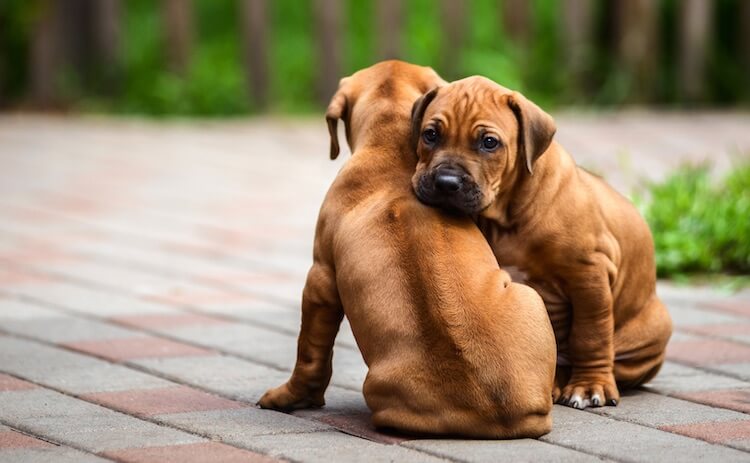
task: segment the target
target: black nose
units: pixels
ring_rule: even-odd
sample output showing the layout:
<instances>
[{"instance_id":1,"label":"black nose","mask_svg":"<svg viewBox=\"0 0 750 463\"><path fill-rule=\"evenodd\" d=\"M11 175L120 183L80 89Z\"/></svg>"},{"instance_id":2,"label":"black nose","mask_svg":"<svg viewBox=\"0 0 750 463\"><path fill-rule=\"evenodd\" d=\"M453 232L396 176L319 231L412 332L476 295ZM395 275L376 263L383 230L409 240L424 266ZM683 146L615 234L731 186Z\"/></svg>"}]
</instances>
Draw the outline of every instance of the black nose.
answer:
<instances>
[{"instance_id":1,"label":"black nose","mask_svg":"<svg viewBox=\"0 0 750 463\"><path fill-rule=\"evenodd\" d=\"M443 192L448 193L452 193L456 192L460 189L462 181L461 176L453 173L438 173L435 178L435 184L437 188Z\"/></svg>"}]
</instances>

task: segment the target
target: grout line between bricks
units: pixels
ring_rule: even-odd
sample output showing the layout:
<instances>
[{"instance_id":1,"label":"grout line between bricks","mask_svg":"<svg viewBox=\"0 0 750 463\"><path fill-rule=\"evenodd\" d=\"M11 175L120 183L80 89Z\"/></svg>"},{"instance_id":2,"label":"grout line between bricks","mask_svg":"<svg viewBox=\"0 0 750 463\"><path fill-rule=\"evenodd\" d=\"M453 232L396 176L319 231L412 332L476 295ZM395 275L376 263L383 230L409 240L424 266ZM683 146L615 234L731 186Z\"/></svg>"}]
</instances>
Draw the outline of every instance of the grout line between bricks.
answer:
<instances>
[{"instance_id":1,"label":"grout line between bricks","mask_svg":"<svg viewBox=\"0 0 750 463\"><path fill-rule=\"evenodd\" d=\"M0 365L0 372L20 380L33 384L42 389L52 391L71 398L135 419L142 421L151 423L162 427L180 431L205 439L210 442L217 442L217 436L193 430L187 427L183 427L152 417L132 415L124 411L109 407L105 405L75 394L66 391L57 387L50 386L23 376L4 371ZM243 447L226 441L221 438L218 442L239 449L250 450L268 456L272 455L265 453L257 448ZM66 446L92 454L99 456L99 454L66 443L55 444ZM331 432L333 431L313 431L286 433L275 433L289 435L296 434L312 434L322 432ZM273 435L274 433L259 434L258 436ZM27 429L23 432L33 436ZM47 344L34 340L29 340L42 344ZM15 425L11 427L22 428ZM0 417L0 422L3 422L2 417ZM286 456L282 458L289 460Z\"/></svg>"},{"instance_id":2,"label":"grout line between bricks","mask_svg":"<svg viewBox=\"0 0 750 463\"><path fill-rule=\"evenodd\" d=\"M0 197L0 204L8 207L15 208L31 209L58 216L59 218L74 222L83 226L96 228L111 235L113 234L123 236L130 240L146 241L151 243L162 244L174 242L179 242L180 238L173 238L168 240L163 237L157 239L149 234L129 229L124 229L120 226L99 222L72 214L35 204L28 204L24 203L18 204ZM290 270L288 268L275 266L271 263L267 262L262 262L243 257L239 257L235 254L228 254L223 250L215 245L201 243L200 246L208 250L215 257L219 259L224 263L237 264L242 268L242 264L258 270L262 269L282 272Z\"/></svg>"},{"instance_id":3,"label":"grout line between bricks","mask_svg":"<svg viewBox=\"0 0 750 463\"><path fill-rule=\"evenodd\" d=\"M154 337L214 351L224 356L240 359L244 361L269 368L284 373L291 374L292 369L282 368L272 363L257 359L246 355L198 342L189 341L176 337L167 335L163 333L142 328L114 323L109 319L79 312L45 301L23 295L17 295L0 290L0 294L5 294L14 299L32 303L63 313L70 316L108 324L114 326L125 326L131 331L148 334ZM14 337L31 340L57 348L100 359L114 364L131 365L125 362L119 362L89 353L77 351L55 343L41 340L21 334L9 332L1 327L0 331ZM331 384L343 389L361 393L360 389L332 382Z\"/></svg>"},{"instance_id":4,"label":"grout line between bricks","mask_svg":"<svg viewBox=\"0 0 750 463\"><path fill-rule=\"evenodd\" d=\"M57 447L61 447L70 448L87 454L96 456L104 460L113 461L117 461L107 457L105 457L82 447L76 444L60 442L44 436L39 435L29 429L26 428L17 424L11 424L5 420L1 415L0 417L0 424L7 426L15 431L51 444ZM7 374L18 379L22 379L15 375Z\"/></svg>"},{"instance_id":5,"label":"grout line between bricks","mask_svg":"<svg viewBox=\"0 0 750 463\"><path fill-rule=\"evenodd\" d=\"M278 371L289 372L289 370L281 369L275 365L266 363L243 355L232 352L228 352L222 349L218 349L212 346L200 343L186 342L184 340L145 329L135 328L128 326L128 328L133 330L148 333L163 338L214 350L224 355L239 358L254 363L272 368ZM47 302L25 296L19 296L14 295L15 298L35 303L62 311L74 317L79 317L112 324L108 319L89 315L55 306L53 307ZM174 381L176 378L166 376L145 368L125 362L113 362L104 358L100 359L114 363L118 363L138 371L175 382L178 384L183 384L178 381ZM20 335L9 333L12 336L28 339L62 349L69 350L63 346L60 346L54 343L49 343ZM655 427L651 427L605 415L606 418L638 425L644 427L651 429L655 429L662 432L670 432L661 430ZM698 368L689 364L685 364L694 368L707 372L724 376L733 377L735 375L730 375L704 368ZM355 392L361 392L361 390L333 383L332 384L343 389L351 390ZM687 401L714 408L724 409L721 407L715 407L688 399ZM209 393L226 396L204 388L197 387L197 388ZM86 353L70 350L73 352L98 358L100 357ZM653 391L648 391L673 398L673 394L664 394ZM682 400L686 400L679 397L674 397ZM711 444L724 446L723 444ZM674 362L680 364L684 362ZM743 380L739 377L735 379ZM695 439L704 442L706 442L699 439ZM6 331L1 329L0 331Z\"/></svg>"},{"instance_id":6,"label":"grout line between bricks","mask_svg":"<svg viewBox=\"0 0 750 463\"><path fill-rule=\"evenodd\" d=\"M26 340L35 343L85 356L96 358L109 363L114 363L145 374L214 395L250 405L254 404L222 392L189 383L184 382L178 378L135 364L127 362L113 362L107 359L81 352L47 341L20 334L8 332L0 327L0 332L10 337ZM628 423L645 428L668 433L722 447L736 448L724 443L715 443L669 431L627 420L607 415L601 415L589 410L581 411L607 419ZM135 418L172 428L182 430L212 440L211 436L187 430L170 424L154 417L142 417L111 409ZM38 382L5 372L9 375L68 396L104 407L109 408L101 404L87 400L78 396ZM603 456L593 453L589 453L577 448L554 442L540 441L550 445L555 445L597 457L606 460ZM332 426L336 431L364 440L370 440L340 429ZM259 435L289 434L306 434L324 431L307 431L309 432L275 433L261 434ZM727 409L697 402L694 402L706 407L723 410ZM320 421L315 418L308 418L292 415L297 418L309 421ZM439 455L419 449L419 451L435 456ZM655 394L673 397L669 394L660 394ZM692 401L676 397L679 400ZM747 451L742 449L736 449L743 451Z\"/></svg>"}]
</instances>

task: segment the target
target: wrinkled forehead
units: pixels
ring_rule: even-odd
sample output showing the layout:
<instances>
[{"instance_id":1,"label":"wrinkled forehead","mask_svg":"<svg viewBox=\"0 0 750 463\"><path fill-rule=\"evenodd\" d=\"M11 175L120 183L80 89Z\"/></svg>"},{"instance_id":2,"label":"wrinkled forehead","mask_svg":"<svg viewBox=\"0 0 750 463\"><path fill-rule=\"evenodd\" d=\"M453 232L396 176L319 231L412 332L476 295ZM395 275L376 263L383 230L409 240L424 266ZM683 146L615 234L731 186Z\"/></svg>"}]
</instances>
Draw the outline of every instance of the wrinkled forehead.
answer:
<instances>
[{"instance_id":1,"label":"wrinkled forehead","mask_svg":"<svg viewBox=\"0 0 750 463\"><path fill-rule=\"evenodd\" d=\"M501 129L515 127L515 117L507 102L506 95L510 92L504 91L503 87L486 85L480 83L460 81L440 89L437 95L427 108L423 117L424 124L431 122L439 125L450 131L472 131L477 124Z\"/></svg>"}]
</instances>

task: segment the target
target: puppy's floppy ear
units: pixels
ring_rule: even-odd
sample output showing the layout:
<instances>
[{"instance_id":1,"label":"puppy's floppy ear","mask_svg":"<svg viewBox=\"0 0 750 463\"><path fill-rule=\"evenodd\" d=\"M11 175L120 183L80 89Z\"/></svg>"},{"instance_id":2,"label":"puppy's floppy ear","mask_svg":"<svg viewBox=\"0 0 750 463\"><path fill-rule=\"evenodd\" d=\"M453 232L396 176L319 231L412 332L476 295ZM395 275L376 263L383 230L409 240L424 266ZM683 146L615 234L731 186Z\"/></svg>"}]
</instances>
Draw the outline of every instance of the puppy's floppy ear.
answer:
<instances>
[{"instance_id":1,"label":"puppy's floppy ear","mask_svg":"<svg viewBox=\"0 0 750 463\"><path fill-rule=\"evenodd\" d=\"M411 139L412 149L416 150L419 138L422 121L426 109L436 96L440 87L435 87L416 100L412 108L411 117Z\"/></svg>"},{"instance_id":2,"label":"puppy's floppy ear","mask_svg":"<svg viewBox=\"0 0 750 463\"><path fill-rule=\"evenodd\" d=\"M343 82L336 93L332 98L327 109L326 115L325 115L330 138L330 159L333 160L337 158L340 151L340 147L338 137L338 120L341 119L345 120L347 116L349 108L348 101L345 93L343 90Z\"/></svg>"},{"instance_id":3,"label":"puppy's floppy ear","mask_svg":"<svg viewBox=\"0 0 750 463\"><path fill-rule=\"evenodd\" d=\"M508 97L508 104L515 114L519 125L518 144L519 154L524 156L526 163L526 167L529 173L533 173L533 164L548 148L556 131L556 126L552 117L532 102L527 99L521 94L517 92L513 92Z\"/></svg>"}]
</instances>

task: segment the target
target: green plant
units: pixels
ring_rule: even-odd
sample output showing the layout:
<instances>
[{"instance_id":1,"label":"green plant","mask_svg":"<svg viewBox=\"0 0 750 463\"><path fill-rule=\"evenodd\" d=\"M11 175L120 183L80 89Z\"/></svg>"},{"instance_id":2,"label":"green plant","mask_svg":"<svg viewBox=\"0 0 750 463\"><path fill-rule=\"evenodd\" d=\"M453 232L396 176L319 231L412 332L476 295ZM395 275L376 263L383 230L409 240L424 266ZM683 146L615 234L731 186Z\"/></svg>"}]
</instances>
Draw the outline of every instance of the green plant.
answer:
<instances>
[{"instance_id":1,"label":"green plant","mask_svg":"<svg viewBox=\"0 0 750 463\"><path fill-rule=\"evenodd\" d=\"M656 251L657 273L661 276L673 276L688 273L711 272L750 273L750 162L745 162L736 166L723 178L715 182L707 165L683 167L661 182L649 185L647 199L637 200L653 232Z\"/></svg>"}]
</instances>

